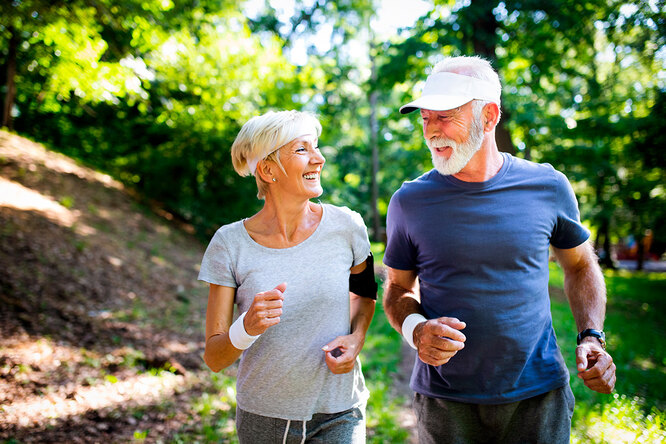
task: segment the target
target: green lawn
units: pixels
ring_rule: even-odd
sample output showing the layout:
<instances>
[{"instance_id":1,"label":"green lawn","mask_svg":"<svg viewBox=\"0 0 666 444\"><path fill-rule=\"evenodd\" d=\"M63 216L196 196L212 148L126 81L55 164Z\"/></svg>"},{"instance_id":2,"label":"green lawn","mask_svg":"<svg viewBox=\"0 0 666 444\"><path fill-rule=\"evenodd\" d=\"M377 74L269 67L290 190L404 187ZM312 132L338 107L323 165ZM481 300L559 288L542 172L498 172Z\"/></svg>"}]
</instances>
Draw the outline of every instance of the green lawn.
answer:
<instances>
[{"instance_id":1,"label":"green lawn","mask_svg":"<svg viewBox=\"0 0 666 444\"><path fill-rule=\"evenodd\" d=\"M557 297L552 298L553 320L559 343L572 376L571 383L576 399L572 439L573 443L660 443L666 441L666 329L662 316L666 313L666 273L639 273L623 271L605 271L608 295L605 329L608 342L607 347L617 366L617 380L615 393L611 395L598 394L587 389L577 377L575 369L575 325L567 302ZM551 286L562 289L562 272L554 262L551 266Z\"/></svg>"}]
</instances>

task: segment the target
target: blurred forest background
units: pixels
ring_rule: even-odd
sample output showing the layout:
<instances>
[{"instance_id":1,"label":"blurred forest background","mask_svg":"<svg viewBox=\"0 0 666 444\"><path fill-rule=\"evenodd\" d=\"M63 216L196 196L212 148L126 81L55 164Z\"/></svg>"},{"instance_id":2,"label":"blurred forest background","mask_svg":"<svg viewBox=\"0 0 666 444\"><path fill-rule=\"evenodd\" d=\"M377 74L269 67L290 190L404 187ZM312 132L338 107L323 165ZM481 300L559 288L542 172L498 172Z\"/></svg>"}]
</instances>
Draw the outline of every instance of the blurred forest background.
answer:
<instances>
[{"instance_id":1,"label":"blurred forest background","mask_svg":"<svg viewBox=\"0 0 666 444\"><path fill-rule=\"evenodd\" d=\"M276 1L164 0L10 0L0 5L0 79L3 102L2 124L106 172L193 226L204 240L220 225L249 215L258 208L254 181L234 174L228 151L241 125L251 117L271 109L301 109L315 112L323 122L322 146L328 162L324 172L325 202L347 205L364 214L373 239L381 242L388 199L401 183L431 168L416 115L400 116L396 108L418 93L430 66L446 55L477 54L491 59L503 80L503 118L497 133L501 149L535 161L552 163L573 181L584 220L592 227L601 257L611 259L610 246L630 236L638 249L647 246L659 257L666 247L666 212L664 182L666 123L666 24L664 0L442 1L413 3L425 12L413 24L398 29L382 27L378 15L382 1L314 0ZM412 7L398 4L394 14Z\"/></svg>"},{"instance_id":2,"label":"blurred forest background","mask_svg":"<svg viewBox=\"0 0 666 444\"><path fill-rule=\"evenodd\" d=\"M378 0L8 0L0 2L0 102L0 185L0 442L234 442L234 369L213 376L201 364L203 317L206 291L196 280L196 270L207 241L220 225L249 216L259 208L254 179L238 177L231 166L230 147L243 122L267 110L300 109L318 114L324 128L319 142L327 162L322 174L323 202L349 206L365 216L380 272L388 200L401 183L431 169L430 155L423 141L418 113L402 116L397 109L420 92L429 67L447 55L480 55L491 60L503 80L503 117L497 132L499 148L523 158L550 163L569 177L579 200L582 218L592 231L609 289L608 320L609 348L618 365L618 390L613 397L592 394L571 377L577 401L572 442L662 442L666 437L666 335L664 328L666 274L613 270L620 260L631 259L638 270L663 257L666 246L666 4L665 0L487 0L382 1ZM378 308L361 360L372 395L368 411L369 442L414 442L406 382L412 357L399 352L402 343ZM551 290L555 329L571 370L574 327L556 264L552 264Z\"/></svg>"}]
</instances>

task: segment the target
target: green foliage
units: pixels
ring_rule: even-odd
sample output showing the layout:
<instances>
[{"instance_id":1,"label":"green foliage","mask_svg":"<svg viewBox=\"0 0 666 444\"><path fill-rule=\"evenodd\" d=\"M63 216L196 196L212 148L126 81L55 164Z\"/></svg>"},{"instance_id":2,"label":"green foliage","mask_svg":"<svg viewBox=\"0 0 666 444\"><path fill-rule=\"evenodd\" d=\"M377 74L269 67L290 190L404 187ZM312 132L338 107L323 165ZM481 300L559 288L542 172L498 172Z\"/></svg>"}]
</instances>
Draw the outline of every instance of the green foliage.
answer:
<instances>
[{"instance_id":1,"label":"green foliage","mask_svg":"<svg viewBox=\"0 0 666 444\"><path fill-rule=\"evenodd\" d=\"M663 159L659 150L663 136L664 8L662 2L625 3L617 0L468 2L439 0L414 25L389 36L374 36L375 1L295 2L292 12L277 11L268 3L249 19L233 2L140 0L82 2L23 0L0 5L0 63L9 66L9 39L18 37L15 112L15 128L108 172L149 199L159 201L178 217L192 223L205 239L220 225L247 216L259 208L254 181L234 174L228 151L241 125L250 117L270 109L303 108L318 113L324 128L320 143L326 157L324 201L350 206L370 221L374 208L384 217L390 196L404 182L431 168L428 150L424 148L418 115L400 116L396 109L417 94L429 66L446 55L479 54L492 60L505 83L501 128L521 156L551 163L573 180L583 215L602 236L642 235L652 228L656 245L666 245ZM377 202L372 197L372 142L376 136L379 159ZM304 45L307 49L307 62L287 59ZM376 130L371 122L370 95L375 97Z\"/></svg>"},{"instance_id":2,"label":"green foliage","mask_svg":"<svg viewBox=\"0 0 666 444\"><path fill-rule=\"evenodd\" d=\"M139 7L130 1L119 6L103 3L96 9L73 5L54 9L48 21L24 24L24 34L30 26L36 29L22 46L29 49L19 54L22 66L35 66L19 76L17 128L55 146L64 147L66 153L115 176L150 199L159 201L175 214L190 222L207 235L219 225L246 216L249 208L258 207L254 181L238 178L231 165L229 149L240 126L250 117L267 109L301 107L292 100L300 83L308 81L309 71L296 72L281 54L280 44L275 38L250 35L245 19L239 12L218 8L213 13L201 8L187 14L193 21L184 23L179 16L166 14L174 6L169 2L142 2Z\"/></svg>"}]
</instances>

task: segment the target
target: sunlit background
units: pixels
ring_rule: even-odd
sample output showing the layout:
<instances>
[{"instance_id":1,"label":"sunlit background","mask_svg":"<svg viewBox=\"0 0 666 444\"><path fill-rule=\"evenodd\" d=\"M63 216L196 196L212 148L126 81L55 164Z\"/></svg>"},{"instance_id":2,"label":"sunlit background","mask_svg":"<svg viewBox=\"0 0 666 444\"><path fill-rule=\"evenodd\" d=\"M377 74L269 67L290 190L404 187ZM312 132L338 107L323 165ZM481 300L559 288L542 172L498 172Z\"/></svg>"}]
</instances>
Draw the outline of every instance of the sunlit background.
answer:
<instances>
[{"instance_id":1,"label":"sunlit background","mask_svg":"<svg viewBox=\"0 0 666 444\"><path fill-rule=\"evenodd\" d=\"M267 110L300 109L316 113L324 126L320 144L327 161L323 174L324 202L348 206L364 215L380 272L388 201L400 184L432 168L422 137L418 115L399 115L398 108L419 93L430 67L445 56L477 54L490 60L503 81L502 119L496 133L500 149L526 159L551 163L568 176L578 197L583 222L589 227L609 285L608 344L618 364L618 393L610 397L591 395L572 379L577 401L573 440L577 442L658 442L665 439L666 365L663 253L666 248L666 155L666 6L663 0L442 1L316 0L298 1L142 0L0 1L0 97L2 101L0 147L0 442L63 440L87 430L92 440L110 436L155 442L233 442L234 372L212 377L200 364L205 289L195 280L202 249L218 226L249 216L260 207L254 181L234 173L228 150L244 121ZM373 395L369 409L370 442L407 442L414 437L404 362L399 339L379 310L365 347L364 366ZM553 312L560 345L569 354L574 326L553 264Z\"/></svg>"}]
</instances>

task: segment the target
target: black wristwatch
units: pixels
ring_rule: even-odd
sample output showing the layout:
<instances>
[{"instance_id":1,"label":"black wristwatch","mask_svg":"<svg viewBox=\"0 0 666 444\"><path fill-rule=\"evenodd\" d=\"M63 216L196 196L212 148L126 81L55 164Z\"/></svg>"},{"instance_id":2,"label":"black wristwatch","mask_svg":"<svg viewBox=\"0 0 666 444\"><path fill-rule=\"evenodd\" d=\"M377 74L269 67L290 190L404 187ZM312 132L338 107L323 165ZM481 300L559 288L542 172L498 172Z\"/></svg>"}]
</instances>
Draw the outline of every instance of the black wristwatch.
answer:
<instances>
[{"instance_id":1,"label":"black wristwatch","mask_svg":"<svg viewBox=\"0 0 666 444\"><path fill-rule=\"evenodd\" d=\"M594 329L586 329L578 334L577 339L577 345L581 345L580 344L583 338L590 336L597 338L601 345L604 350L606 349L606 345L605 334L603 331Z\"/></svg>"}]
</instances>

